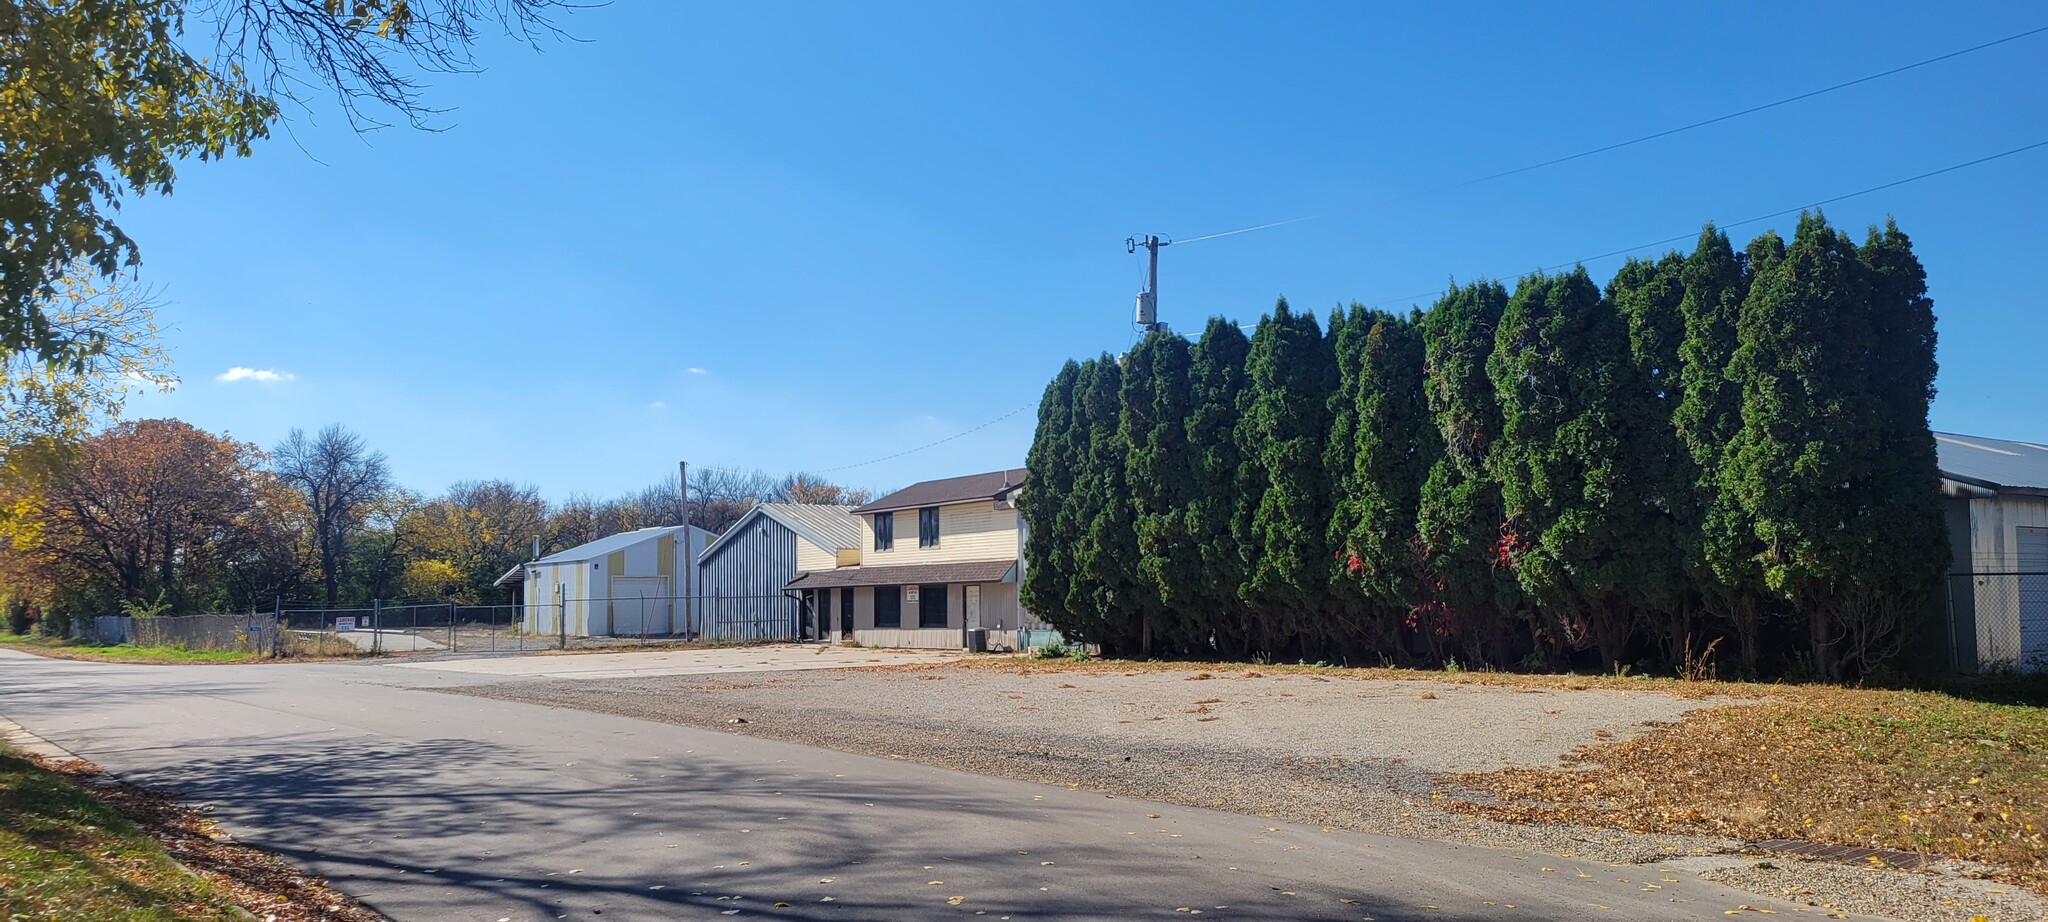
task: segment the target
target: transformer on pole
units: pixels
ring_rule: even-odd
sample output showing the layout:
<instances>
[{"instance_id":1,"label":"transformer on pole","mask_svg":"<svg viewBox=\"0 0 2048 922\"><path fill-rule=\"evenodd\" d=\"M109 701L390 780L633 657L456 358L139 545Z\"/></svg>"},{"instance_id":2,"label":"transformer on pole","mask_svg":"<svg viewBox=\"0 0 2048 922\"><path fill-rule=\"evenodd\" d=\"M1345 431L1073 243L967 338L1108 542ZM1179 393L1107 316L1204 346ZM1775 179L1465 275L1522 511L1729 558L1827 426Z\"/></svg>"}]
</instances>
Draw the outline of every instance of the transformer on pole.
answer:
<instances>
[{"instance_id":1,"label":"transformer on pole","mask_svg":"<svg viewBox=\"0 0 2048 922\"><path fill-rule=\"evenodd\" d=\"M1171 239L1163 240L1157 235L1146 235L1142 240L1136 237L1126 238L1127 252L1134 253L1141 246L1148 251L1148 266L1146 287L1136 297L1135 322L1147 332L1163 332L1168 330L1167 325L1158 321L1157 312L1157 274L1159 249L1172 243Z\"/></svg>"}]
</instances>

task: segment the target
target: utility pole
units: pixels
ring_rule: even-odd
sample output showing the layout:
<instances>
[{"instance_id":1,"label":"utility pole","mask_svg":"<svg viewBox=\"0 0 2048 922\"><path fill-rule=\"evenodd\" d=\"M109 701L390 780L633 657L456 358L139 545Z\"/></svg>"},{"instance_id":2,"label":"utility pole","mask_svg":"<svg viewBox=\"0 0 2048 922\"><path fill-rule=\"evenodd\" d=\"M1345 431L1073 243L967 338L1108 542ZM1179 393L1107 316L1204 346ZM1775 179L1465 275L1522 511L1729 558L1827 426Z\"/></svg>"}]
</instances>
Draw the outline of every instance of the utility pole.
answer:
<instances>
[{"instance_id":1,"label":"utility pole","mask_svg":"<svg viewBox=\"0 0 2048 922\"><path fill-rule=\"evenodd\" d=\"M1140 246L1148 250L1148 267L1146 288L1137 295L1135 322L1148 332L1164 332L1168 330L1167 325L1157 320L1157 282L1159 249L1172 243L1171 239L1162 241L1158 235L1147 235L1141 240L1135 237L1126 238L1127 252L1134 253Z\"/></svg>"},{"instance_id":2,"label":"utility pole","mask_svg":"<svg viewBox=\"0 0 2048 922\"><path fill-rule=\"evenodd\" d=\"M684 624L686 631L694 625L692 618L694 612L694 583L695 557L693 536L694 532L689 511L686 461L679 461L679 479L683 546L684 552L682 561L684 601ZM670 633L675 633L672 624Z\"/></svg>"}]
</instances>

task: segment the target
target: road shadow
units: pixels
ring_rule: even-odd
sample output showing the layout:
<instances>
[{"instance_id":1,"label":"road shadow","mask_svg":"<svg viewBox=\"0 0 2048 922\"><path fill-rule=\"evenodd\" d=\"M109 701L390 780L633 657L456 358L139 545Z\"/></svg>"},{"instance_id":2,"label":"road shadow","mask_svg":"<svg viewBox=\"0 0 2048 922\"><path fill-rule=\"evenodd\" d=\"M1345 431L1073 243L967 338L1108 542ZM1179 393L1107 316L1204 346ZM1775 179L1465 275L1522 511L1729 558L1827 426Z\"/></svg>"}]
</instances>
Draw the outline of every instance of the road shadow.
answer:
<instances>
[{"instance_id":1,"label":"road shadow","mask_svg":"<svg viewBox=\"0 0 2048 922\"><path fill-rule=\"evenodd\" d=\"M918 789L863 789L796 765L744 765L717 758L612 760L600 755L565 764L544 763L510 747L455 738L373 746L308 740L292 742L289 754L195 759L135 780L211 806L233 828L250 830L244 841L327 876L396 918L437 918L446 886L469 891L462 902L493 918L721 918L730 910L793 919L904 919L984 913L992 917L1090 919L1200 907L1176 900L1238 907L1237 916L1298 919L1423 918L1416 907L1302 901L1307 884L1285 881L1159 880L1161 862L1186 858L1160 836L1117 849L1046 844L1033 835L1047 820L1045 805ZM508 779L550 777L543 788L520 787ZM985 843L963 855L962 841ZM1437 910L1428 919L1458 918Z\"/></svg>"}]
</instances>

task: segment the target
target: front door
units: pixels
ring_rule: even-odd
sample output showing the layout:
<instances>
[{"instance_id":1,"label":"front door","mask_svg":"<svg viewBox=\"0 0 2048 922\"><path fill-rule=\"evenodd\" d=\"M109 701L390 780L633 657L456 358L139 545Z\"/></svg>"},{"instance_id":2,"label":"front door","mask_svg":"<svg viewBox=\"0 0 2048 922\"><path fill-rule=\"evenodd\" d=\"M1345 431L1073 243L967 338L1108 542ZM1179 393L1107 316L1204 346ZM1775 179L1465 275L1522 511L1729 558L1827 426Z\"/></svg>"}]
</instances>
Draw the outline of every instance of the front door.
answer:
<instances>
[{"instance_id":1,"label":"front door","mask_svg":"<svg viewBox=\"0 0 2048 922\"><path fill-rule=\"evenodd\" d=\"M830 638L833 595L832 589L818 589L816 593L817 602L816 619L816 633L810 636L822 642Z\"/></svg>"},{"instance_id":2,"label":"front door","mask_svg":"<svg viewBox=\"0 0 2048 922\"><path fill-rule=\"evenodd\" d=\"M854 588L850 587L840 589L840 633L844 639L851 640L854 635Z\"/></svg>"}]
</instances>

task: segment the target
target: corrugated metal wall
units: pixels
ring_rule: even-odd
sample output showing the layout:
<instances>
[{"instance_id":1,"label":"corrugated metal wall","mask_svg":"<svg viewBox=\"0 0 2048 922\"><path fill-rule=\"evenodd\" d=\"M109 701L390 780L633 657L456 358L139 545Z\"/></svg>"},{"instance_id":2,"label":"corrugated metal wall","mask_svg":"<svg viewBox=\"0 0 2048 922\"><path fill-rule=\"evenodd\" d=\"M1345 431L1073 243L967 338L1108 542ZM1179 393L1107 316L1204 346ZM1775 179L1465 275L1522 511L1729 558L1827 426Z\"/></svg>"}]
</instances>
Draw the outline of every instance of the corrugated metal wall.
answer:
<instances>
[{"instance_id":1,"label":"corrugated metal wall","mask_svg":"<svg viewBox=\"0 0 2048 922\"><path fill-rule=\"evenodd\" d=\"M698 595L703 638L722 640L790 640L796 637L799 602L784 594L783 587L798 574L796 533L764 514L743 523L744 532L730 536L699 567Z\"/></svg>"}]
</instances>

